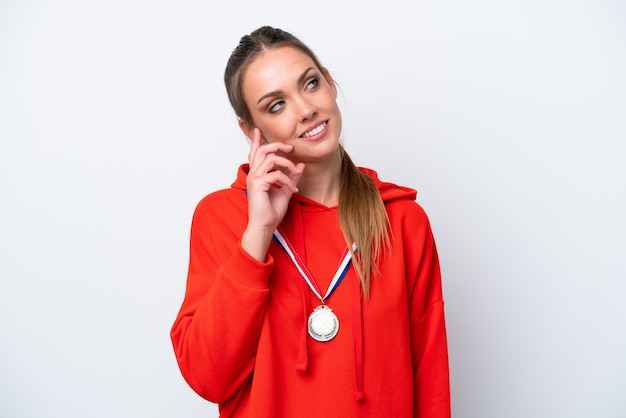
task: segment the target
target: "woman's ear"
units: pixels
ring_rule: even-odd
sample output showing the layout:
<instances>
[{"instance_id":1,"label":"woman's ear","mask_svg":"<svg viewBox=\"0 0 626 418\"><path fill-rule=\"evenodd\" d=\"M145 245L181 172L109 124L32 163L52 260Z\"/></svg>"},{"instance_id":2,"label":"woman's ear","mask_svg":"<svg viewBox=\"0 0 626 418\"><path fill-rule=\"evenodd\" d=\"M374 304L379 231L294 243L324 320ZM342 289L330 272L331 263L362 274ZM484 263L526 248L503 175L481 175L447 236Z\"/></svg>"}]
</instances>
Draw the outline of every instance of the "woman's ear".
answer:
<instances>
[{"instance_id":1,"label":"woman's ear","mask_svg":"<svg viewBox=\"0 0 626 418\"><path fill-rule=\"evenodd\" d=\"M327 68L324 68L323 71L324 76L326 80L329 84L333 93L335 101L337 98L337 88L335 82Z\"/></svg>"},{"instance_id":2,"label":"woman's ear","mask_svg":"<svg viewBox=\"0 0 626 418\"><path fill-rule=\"evenodd\" d=\"M242 119L238 119L238 124L240 128L246 137L251 141L253 137L255 127L250 124Z\"/></svg>"}]
</instances>

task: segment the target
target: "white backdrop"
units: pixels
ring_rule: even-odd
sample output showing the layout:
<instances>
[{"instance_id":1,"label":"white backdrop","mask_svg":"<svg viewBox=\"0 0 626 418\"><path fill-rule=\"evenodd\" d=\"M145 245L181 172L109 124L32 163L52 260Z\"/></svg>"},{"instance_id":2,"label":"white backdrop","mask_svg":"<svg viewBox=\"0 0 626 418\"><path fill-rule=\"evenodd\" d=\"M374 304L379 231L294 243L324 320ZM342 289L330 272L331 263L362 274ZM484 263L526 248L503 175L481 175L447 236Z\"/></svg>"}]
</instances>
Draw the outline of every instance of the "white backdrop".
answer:
<instances>
[{"instance_id":1,"label":"white backdrop","mask_svg":"<svg viewBox=\"0 0 626 418\"><path fill-rule=\"evenodd\" d=\"M623 323L626 316L626 4L615 0L569 0L404 2L391 0L375 4L359 1L276 2L234 1L218 5L199 1L144 1L0 0L0 417L126 418L216 417L218 409L192 392L179 375L168 333L183 297L191 214L199 198L216 189L229 186L248 149L238 129L221 81L225 62L240 36L266 23L292 31L317 52L341 85L345 144L357 164L376 168L383 179L419 189L418 199L431 217L442 261L450 349L453 413L456 418L626 417L626 336Z\"/></svg>"}]
</instances>

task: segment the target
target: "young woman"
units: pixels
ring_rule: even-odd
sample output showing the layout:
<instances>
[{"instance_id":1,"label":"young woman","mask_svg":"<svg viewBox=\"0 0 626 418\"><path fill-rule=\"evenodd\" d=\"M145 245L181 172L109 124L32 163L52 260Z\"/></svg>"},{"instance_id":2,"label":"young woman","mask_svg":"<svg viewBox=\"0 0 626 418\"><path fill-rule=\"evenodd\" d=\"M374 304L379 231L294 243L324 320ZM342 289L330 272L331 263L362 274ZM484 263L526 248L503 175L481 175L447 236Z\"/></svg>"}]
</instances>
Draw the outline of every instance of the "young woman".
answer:
<instances>
[{"instance_id":1,"label":"young woman","mask_svg":"<svg viewBox=\"0 0 626 418\"><path fill-rule=\"evenodd\" d=\"M248 163L240 166L232 188L211 193L199 202L192 219L189 267L185 297L170 334L183 378L201 397L219 404L220 417L377 417L450 417L448 358L440 273L436 249L426 213L415 201L417 191L380 181L375 171L355 166L340 143L342 125L335 82L310 49L288 32L263 26L242 39L230 58L225 71L226 90L242 130L251 141Z\"/></svg>"}]
</instances>

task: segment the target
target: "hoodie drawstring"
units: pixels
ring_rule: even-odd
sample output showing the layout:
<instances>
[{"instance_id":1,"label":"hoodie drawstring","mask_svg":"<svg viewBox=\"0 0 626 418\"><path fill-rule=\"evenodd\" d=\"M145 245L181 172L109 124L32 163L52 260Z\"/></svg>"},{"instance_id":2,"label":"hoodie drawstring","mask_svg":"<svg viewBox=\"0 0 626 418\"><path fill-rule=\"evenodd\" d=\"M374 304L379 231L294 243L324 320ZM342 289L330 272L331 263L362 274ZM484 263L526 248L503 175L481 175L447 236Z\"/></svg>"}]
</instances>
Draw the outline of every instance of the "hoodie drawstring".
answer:
<instances>
[{"instance_id":1,"label":"hoodie drawstring","mask_svg":"<svg viewBox=\"0 0 626 418\"><path fill-rule=\"evenodd\" d=\"M308 348L308 335L307 331L308 327L308 317L310 309L309 294L309 290L304 280L299 280L300 284L304 322L304 326L302 330L296 366L296 370L304 373L308 372L309 361ZM304 230L301 207L299 203L291 200L290 205L292 216L294 235L293 244L298 254L304 259L306 259L306 255L304 241Z\"/></svg>"},{"instance_id":2,"label":"hoodie drawstring","mask_svg":"<svg viewBox=\"0 0 626 418\"><path fill-rule=\"evenodd\" d=\"M308 327L308 317L310 308L308 294L309 289L306 286L303 280L301 280L301 291L303 311L304 322L304 326L302 330L296 368L300 372L304 373L308 372L308 335L307 331Z\"/></svg>"},{"instance_id":3,"label":"hoodie drawstring","mask_svg":"<svg viewBox=\"0 0 626 418\"><path fill-rule=\"evenodd\" d=\"M356 289L353 293L352 310L353 324L354 366L355 388L355 401L363 401L365 397L363 390L363 370L364 366L363 359L363 334L362 311L362 302L360 281L357 281L357 285L353 287Z\"/></svg>"}]
</instances>

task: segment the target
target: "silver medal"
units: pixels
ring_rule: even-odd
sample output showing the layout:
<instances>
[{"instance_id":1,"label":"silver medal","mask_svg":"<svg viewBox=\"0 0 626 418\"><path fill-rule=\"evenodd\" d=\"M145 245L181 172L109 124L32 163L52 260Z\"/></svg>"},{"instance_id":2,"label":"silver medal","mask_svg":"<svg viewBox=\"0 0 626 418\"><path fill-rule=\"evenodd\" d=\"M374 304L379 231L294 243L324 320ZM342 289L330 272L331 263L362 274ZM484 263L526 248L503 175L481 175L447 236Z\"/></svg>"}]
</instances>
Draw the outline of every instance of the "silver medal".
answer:
<instances>
[{"instance_id":1,"label":"silver medal","mask_svg":"<svg viewBox=\"0 0 626 418\"><path fill-rule=\"evenodd\" d=\"M339 321L332 309L325 305L320 305L309 315L308 322L308 331L310 336L314 339L321 342L328 341L335 337L338 332L339 326Z\"/></svg>"}]
</instances>

